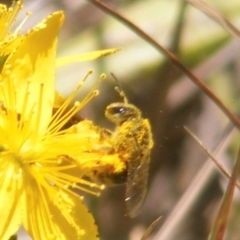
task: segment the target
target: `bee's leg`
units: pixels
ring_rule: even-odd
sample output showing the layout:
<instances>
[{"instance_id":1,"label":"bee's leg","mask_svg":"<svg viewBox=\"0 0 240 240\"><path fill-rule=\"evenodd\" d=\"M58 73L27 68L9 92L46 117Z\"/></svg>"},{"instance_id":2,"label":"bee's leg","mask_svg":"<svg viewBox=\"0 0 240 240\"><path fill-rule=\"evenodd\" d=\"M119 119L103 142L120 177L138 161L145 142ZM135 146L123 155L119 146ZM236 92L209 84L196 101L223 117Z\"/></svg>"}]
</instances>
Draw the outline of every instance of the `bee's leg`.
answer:
<instances>
[{"instance_id":1,"label":"bee's leg","mask_svg":"<svg viewBox=\"0 0 240 240\"><path fill-rule=\"evenodd\" d=\"M115 149L111 143L112 141L112 132L110 130L103 128L101 128L99 134L100 139L99 139L101 144L94 146L94 151L101 152L107 154L113 154L115 153Z\"/></svg>"},{"instance_id":2,"label":"bee's leg","mask_svg":"<svg viewBox=\"0 0 240 240\"><path fill-rule=\"evenodd\" d=\"M113 134L112 131L108 130L109 129L102 128L100 132L100 138L104 140L104 139L108 139L112 137Z\"/></svg>"}]
</instances>

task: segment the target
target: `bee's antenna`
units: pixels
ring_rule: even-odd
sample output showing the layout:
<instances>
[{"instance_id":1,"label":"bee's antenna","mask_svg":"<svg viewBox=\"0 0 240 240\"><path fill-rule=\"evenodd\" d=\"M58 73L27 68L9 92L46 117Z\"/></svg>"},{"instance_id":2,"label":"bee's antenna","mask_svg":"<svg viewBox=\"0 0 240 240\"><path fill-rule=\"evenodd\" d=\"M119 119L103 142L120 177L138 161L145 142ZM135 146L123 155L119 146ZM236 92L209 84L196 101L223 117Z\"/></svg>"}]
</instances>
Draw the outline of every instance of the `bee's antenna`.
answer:
<instances>
[{"instance_id":1,"label":"bee's antenna","mask_svg":"<svg viewBox=\"0 0 240 240\"><path fill-rule=\"evenodd\" d=\"M115 75L111 72L112 73L110 73L117 86L114 88L119 94L121 98L122 96L124 103L128 103L128 100L124 92L120 83L117 79Z\"/></svg>"}]
</instances>

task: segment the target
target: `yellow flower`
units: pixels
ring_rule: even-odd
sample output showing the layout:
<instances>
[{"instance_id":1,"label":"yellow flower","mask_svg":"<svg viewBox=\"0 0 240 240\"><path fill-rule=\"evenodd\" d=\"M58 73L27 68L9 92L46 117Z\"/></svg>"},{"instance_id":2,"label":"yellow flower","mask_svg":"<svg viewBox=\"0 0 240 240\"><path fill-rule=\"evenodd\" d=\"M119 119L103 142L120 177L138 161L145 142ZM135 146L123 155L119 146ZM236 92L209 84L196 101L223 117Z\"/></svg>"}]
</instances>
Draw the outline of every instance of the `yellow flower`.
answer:
<instances>
[{"instance_id":1,"label":"yellow flower","mask_svg":"<svg viewBox=\"0 0 240 240\"><path fill-rule=\"evenodd\" d=\"M1 219L0 230L0 240L6 240L17 231L21 224L34 240L53 239L80 239L87 240L98 239L98 232L92 216L82 202L83 198L75 193L76 189L98 195L102 187L82 178L87 176L91 178L95 173L114 172L122 172L125 166L114 152L110 151L111 145L107 138L103 138L103 130L93 125L91 121L87 120L72 122L76 114L97 92L93 90L80 102L76 102L70 109L69 105L84 81L80 83L74 92L66 99L61 98L55 91L55 77L56 57L57 35L63 20L63 12L56 12L39 24L23 37L17 48L10 52L2 67L0 75L0 204ZM103 55L108 54L104 50ZM94 56L99 56L100 52ZM108 51L113 52L117 49Z\"/></svg>"},{"instance_id":2,"label":"yellow flower","mask_svg":"<svg viewBox=\"0 0 240 240\"><path fill-rule=\"evenodd\" d=\"M22 5L20 1L15 1L17 2L13 2L12 6L8 9L5 4L0 4L0 65L2 65L7 56L19 45L22 40L23 36L19 35L19 31L21 27L17 28L14 33L10 32L16 19L17 14L18 14L22 7Z\"/></svg>"}]
</instances>

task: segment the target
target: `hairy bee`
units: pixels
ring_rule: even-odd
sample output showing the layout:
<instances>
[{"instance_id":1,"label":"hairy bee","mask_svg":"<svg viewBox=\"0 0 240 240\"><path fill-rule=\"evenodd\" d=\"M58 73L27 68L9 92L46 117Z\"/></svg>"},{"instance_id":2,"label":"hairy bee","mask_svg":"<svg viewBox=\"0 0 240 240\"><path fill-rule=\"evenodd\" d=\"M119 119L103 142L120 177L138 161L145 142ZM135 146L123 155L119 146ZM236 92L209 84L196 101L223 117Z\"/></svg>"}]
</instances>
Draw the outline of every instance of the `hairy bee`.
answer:
<instances>
[{"instance_id":1,"label":"hairy bee","mask_svg":"<svg viewBox=\"0 0 240 240\"><path fill-rule=\"evenodd\" d=\"M109 133L114 150L118 153L119 157L126 163L126 169L127 170L116 176L113 174L107 176L111 182L116 184L126 182L125 202L126 202L127 215L133 218L139 213L144 201L147 189L148 172L149 170L150 153L153 146L153 142L151 128L149 121L141 117L141 111L135 106L129 103L125 94L116 79L114 78L118 85L115 89L123 99L123 102L119 102L108 105L105 111L105 117L115 124L116 124L116 128L113 132Z\"/></svg>"}]
</instances>

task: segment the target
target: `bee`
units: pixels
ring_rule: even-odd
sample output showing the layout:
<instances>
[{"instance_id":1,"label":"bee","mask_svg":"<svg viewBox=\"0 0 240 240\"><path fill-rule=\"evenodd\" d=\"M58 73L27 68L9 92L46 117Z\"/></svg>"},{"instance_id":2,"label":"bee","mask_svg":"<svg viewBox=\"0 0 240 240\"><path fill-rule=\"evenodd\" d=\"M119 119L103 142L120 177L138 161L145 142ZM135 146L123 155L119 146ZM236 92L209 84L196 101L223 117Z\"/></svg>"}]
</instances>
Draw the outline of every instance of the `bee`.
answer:
<instances>
[{"instance_id":1,"label":"bee","mask_svg":"<svg viewBox=\"0 0 240 240\"><path fill-rule=\"evenodd\" d=\"M105 108L105 117L116 125L115 131L108 133L115 151L126 164L126 170L115 177L113 173L110 177L113 183L119 183L126 182L125 201L127 215L132 218L138 214L143 204L147 189L147 184L149 167L150 155L153 145L153 141L150 123L148 119L143 118L140 110L134 105L129 103L127 98L119 83L112 73L113 77L116 82L117 86L115 89L123 100L123 102L112 103Z\"/></svg>"}]
</instances>

